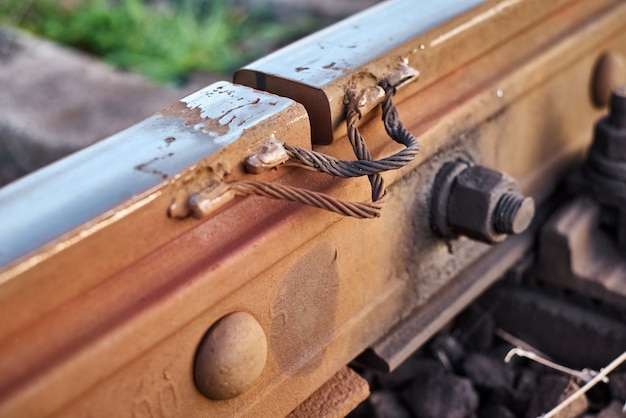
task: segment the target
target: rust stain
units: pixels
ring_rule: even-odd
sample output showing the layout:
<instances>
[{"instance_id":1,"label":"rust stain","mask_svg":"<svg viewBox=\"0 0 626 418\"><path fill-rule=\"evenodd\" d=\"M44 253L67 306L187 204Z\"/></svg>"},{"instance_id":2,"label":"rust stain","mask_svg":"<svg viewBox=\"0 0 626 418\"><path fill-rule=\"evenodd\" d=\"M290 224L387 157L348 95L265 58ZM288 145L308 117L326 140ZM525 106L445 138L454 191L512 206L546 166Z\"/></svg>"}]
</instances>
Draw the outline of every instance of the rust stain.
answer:
<instances>
[{"instance_id":1,"label":"rust stain","mask_svg":"<svg viewBox=\"0 0 626 418\"><path fill-rule=\"evenodd\" d=\"M218 119L212 119L208 118L204 120L206 123L202 130L202 131L207 132L212 132L218 135L225 135L229 130L228 124L221 124Z\"/></svg>"},{"instance_id":2,"label":"rust stain","mask_svg":"<svg viewBox=\"0 0 626 418\"><path fill-rule=\"evenodd\" d=\"M176 138L171 136L166 138L165 137L164 142L167 144L168 148L170 144L176 141Z\"/></svg>"},{"instance_id":3,"label":"rust stain","mask_svg":"<svg viewBox=\"0 0 626 418\"><path fill-rule=\"evenodd\" d=\"M332 62L328 64L322 67L322 68L336 71L341 71L344 75L349 73L353 71L348 67L350 66L343 67L341 66L342 62ZM346 66L345 62L343 65Z\"/></svg>"},{"instance_id":4,"label":"rust stain","mask_svg":"<svg viewBox=\"0 0 626 418\"><path fill-rule=\"evenodd\" d=\"M201 108L188 108L184 102L178 102L168 108L161 111L161 115L167 116L185 119L184 126L193 126L206 121L201 115Z\"/></svg>"},{"instance_id":5,"label":"rust stain","mask_svg":"<svg viewBox=\"0 0 626 418\"><path fill-rule=\"evenodd\" d=\"M150 168L149 165L157 161L172 157L175 153L169 153L165 156L159 157L155 157L149 161L145 163L140 164L134 167L135 170L150 174L158 175L162 180L166 180L169 176L165 173L156 169Z\"/></svg>"}]
</instances>

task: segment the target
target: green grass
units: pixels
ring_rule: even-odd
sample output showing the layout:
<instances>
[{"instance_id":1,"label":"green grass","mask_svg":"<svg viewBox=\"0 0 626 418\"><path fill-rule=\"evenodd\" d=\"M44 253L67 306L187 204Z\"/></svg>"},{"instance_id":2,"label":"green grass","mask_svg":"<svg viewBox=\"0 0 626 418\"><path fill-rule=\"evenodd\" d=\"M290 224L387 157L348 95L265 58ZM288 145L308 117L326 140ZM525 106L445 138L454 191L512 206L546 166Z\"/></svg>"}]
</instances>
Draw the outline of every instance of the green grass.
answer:
<instances>
[{"instance_id":1,"label":"green grass","mask_svg":"<svg viewBox=\"0 0 626 418\"><path fill-rule=\"evenodd\" d=\"M286 25L277 23L271 10L239 10L230 8L224 0L181 0L169 3L163 1L152 5L145 4L145 0L89 0L73 1L73 7L58 0L0 0L0 22L12 24L38 35L78 48L98 56L118 67L141 73L158 82L180 84L193 70L226 74L253 59L268 52L275 45L286 39L292 39L315 28L311 19L303 19Z\"/></svg>"}]
</instances>

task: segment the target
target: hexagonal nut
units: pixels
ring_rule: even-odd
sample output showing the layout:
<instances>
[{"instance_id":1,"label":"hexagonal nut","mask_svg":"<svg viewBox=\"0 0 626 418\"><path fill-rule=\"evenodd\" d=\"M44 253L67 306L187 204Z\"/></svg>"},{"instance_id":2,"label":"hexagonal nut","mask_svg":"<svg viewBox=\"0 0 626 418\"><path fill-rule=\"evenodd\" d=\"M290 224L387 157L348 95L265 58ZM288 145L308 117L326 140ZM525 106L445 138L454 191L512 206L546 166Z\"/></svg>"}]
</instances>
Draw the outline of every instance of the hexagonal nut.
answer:
<instances>
[{"instance_id":1,"label":"hexagonal nut","mask_svg":"<svg viewBox=\"0 0 626 418\"><path fill-rule=\"evenodd\" d=\"M447 212L448 222L455 232L483 242L492 243L499 242L505 239L507 235L499 233L494 229L492 215L501 196L508 192L517 192L518 188L514 179L503 173L480 166L471 166L458 175L452 188L448 202Z\"/></svg>"},{"instance_id":2,"label":"hexagonal nut","mask_svg":"<svg viewBox=\"0 0 626 418\"><path fill-rule=\"evenodd\" d=\"M611 124L608 117L604 117L597 122L595 126L594 139L592 150L599 153L606 158L613 161L626 161L626 129L620 129Z\"/></svg>"}]
</instances>

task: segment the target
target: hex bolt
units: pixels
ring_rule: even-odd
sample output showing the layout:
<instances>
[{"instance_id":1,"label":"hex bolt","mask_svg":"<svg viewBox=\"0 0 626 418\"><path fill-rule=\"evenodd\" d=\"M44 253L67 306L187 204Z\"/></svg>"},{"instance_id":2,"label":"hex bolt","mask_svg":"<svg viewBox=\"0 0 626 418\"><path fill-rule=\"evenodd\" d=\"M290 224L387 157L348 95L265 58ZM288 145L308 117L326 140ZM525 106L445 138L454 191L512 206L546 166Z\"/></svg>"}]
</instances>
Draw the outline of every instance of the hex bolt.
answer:
<instances>
[{"instance_id":1,"label":"hex bolt","mask_svg":"<svg viewBox=\"0 0 626 418\"><path fill-rule=\"evenodd\" d=\"M525 197L518 193L508 192L502 195L498 201L493 214L493 225L496 232L504 234L519 234L528 228L533 218L535 209L533 198Z\"/></svg>"},{"instance_id":2,"label":"hex bolt","mask_svg":"<svg viewBox=\"0 0 626 418\"><path fill-rule=\"evenodd\" d=\"M626 190L623 186L626 182L626 84L616 86L611 93L609 114L596 122L594 129L594 138L586 162L581 171L572 181L572 185L591 195L596 202L600 204L602 211L600 220L602 225L607 226L607 230L614 234L620 251L626 251Z\"/></svg>"},{"instance_id":3,"label":"hex bolt","mask_svg":"<svg viewBox=\"0 0 626 418\"><path fill-rule=\"evenodd\" d=\"M611 94L609 120L612 125L616 128L621 130L626 129L626 84L618 86L614 88Z\"/></svg>"},{"instance_id":4,"label":"hex bolt","mask_svg":"<svg viewBox=\"0 0 626 418\"><path fill-rule=\"evenodd\" d=\"M594 140L591 149L589 163L602 172L618 179L623 178L624 164L626 161L626 84L615 87L611 93L609 115L602 118L595 124L594 133ZM619 167L616 166L612 162L619 162ZM614 173L616 167L618 168L619 174Z\"/></svg>"},{"instance_id":5,"label":"hex bolt","mask_svg":"<svg viewBox=\"0 0 626 418\"><path fill-rule=\"evenodd\" d=\"M626 83L626 60L621 54L614 52L607 52L598 58L596 62L592 77L591 86L591 96L593 104L598 108L604 108L610 101L611 92L617 84Z\"/></svg>"},{"instance_id":6,"label":"hex bolt","mask_svg":"<svg viewBox=\"0 0 626 418\"><path fill-rule=\"evenodd\" d=\"M518 234L527 229L531 222L535 211L533 198L522 196L515 180L504 173L481 166L473 165L466 161L459 160L445 163L439 171L435 179L431 201L431 224L434 231L441 236L451 238L462 235L487 243L495 243L504 240L509 234Z\"/></svg>"},{"instance_id":7,"label":"hex bolt","mask_svg":"<svg viewBox=\"0 0 626 418\"><path fill-rule=\"evenodd\" d=\"M249 389L259 378L264 368L267 357L267 339L262 327L252 315L246 312L236 312L223 317L214 324L203 338L197 353L194 365L194 375L197 388L205 396L214 400L224 400L234 398Z\"/></svg>"}]
</instances>

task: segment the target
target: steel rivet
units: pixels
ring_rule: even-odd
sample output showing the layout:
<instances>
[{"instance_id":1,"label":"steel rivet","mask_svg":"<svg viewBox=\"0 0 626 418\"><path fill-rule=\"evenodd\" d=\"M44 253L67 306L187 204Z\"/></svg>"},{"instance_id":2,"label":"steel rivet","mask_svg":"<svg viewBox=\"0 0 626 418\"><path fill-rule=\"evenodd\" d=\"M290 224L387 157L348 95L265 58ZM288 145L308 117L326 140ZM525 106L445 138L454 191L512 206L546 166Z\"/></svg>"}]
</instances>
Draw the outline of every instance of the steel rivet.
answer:
<instances>
[{"instance_id":1,"label":"steel rivet","mask_svg":"<svg viewBox=\"0 0 626 418\"><path fill-rule=\"evenodd\" d=\"M212 326L201 343L196 356L194 367L195 382L199 391L208 398L216 400L224 400L233 398L241 394L251 387L261 375L267 359L267 339L262 327L253 316L245 312L236 312L223 317Z\"/></svg>"}]
</instances>

